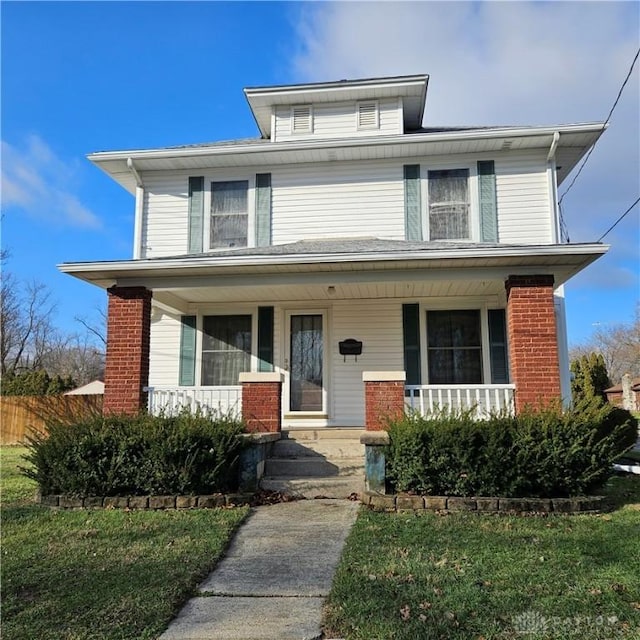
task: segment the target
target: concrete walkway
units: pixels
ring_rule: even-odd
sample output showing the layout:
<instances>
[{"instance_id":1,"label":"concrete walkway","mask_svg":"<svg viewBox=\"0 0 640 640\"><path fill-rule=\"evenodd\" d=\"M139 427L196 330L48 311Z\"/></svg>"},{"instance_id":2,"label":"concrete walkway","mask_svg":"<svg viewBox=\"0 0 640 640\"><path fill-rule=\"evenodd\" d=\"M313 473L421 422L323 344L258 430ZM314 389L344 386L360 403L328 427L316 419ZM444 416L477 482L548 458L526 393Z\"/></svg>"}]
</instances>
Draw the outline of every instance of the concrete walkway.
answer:
<instances>
[{"instance_id":1,"label":"concrete walkway","mask_svg":"<svg viewBox=\"0 0 640 640\"><path fill-rule=\"evenodd\" d=\"M159 640L310 640L322 637L320 626L323 602L329 592L333 576L347 535L356 517L360 502L322 499L284 503L255 508L235 536L227 553L213 572L199 587L200 595L190 600Z\"/></svg>"}]
</instances>

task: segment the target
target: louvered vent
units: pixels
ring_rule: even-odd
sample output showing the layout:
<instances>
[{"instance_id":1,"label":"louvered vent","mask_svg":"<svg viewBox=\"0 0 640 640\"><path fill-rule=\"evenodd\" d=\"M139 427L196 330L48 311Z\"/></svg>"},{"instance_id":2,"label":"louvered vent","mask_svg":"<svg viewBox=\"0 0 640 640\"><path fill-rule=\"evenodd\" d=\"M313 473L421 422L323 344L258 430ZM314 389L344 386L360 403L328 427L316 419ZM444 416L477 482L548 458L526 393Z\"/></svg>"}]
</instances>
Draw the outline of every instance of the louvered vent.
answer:
<instances>
[{"instance_id":1,"label":"louvered vent","mask_svg":"<svg viewBox=\"0 0 640 640\"><path fill-rule=\"evenodd\" d=\"M379 124L378 115L378 107L377 102L372 102L358 103L358 128L363 128L367 129L374 128L378 128Z\"/></svg>"},{"instance_id":2,"label":"louvered vent","mask_svg":"<svg viewBox=\"0 0 640 640\"><path fill-rule=\"evenodd\" d=\"M312 119L311 106L297 106L292 108L292 129L294 133L303 132L312 132Z\"/></svg>"}]
</instances>

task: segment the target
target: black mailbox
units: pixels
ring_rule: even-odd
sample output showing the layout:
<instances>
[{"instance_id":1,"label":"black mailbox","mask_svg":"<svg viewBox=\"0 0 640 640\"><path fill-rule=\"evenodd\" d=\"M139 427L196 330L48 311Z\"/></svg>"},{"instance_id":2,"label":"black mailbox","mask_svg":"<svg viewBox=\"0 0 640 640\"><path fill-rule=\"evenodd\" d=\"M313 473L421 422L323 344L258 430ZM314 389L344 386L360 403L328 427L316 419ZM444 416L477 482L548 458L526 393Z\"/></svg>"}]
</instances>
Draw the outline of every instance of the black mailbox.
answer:
<instances>
[{"instance_id":1,"label":"black mailbox","mask_svg":"<svg viewBox=\"0 0 640 640\"><path fill-rule=\"evenodd\" d=\"M347 339L339 342L339 353L344 356L346 361L346 356L355 356L357 361L357 356L362 354L362 342L354 339Z\"/></svg>"}]
</instances>

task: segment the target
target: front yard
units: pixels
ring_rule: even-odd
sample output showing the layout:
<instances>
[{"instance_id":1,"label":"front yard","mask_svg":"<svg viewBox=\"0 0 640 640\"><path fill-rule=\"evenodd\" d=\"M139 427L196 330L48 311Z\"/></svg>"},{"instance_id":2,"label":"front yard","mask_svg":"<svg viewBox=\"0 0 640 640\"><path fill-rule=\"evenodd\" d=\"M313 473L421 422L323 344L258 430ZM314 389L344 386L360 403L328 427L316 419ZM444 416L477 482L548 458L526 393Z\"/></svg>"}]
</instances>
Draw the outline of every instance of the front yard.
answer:
<instances>
[{"instance_id":1,"label":"front yard","mask_svg":"<svg viewBox=\"0 0 640 640\"><path fill-rule=\"evenodd\" d=\"M518 517L460 514L442 516L429 513L400 515L363 511L349 537L334 583L325 614L328 637L344 637L351 640L448 639L480 640L518 638L582 638L596 639L640 638L640 480L639 476L613 477L606 490L617 506L613 512L599 515Z\"/></svg>"},{"instance_id":2,"label":"front yard","mask_svg":"<svg viewBox=\"0 0 640 640\"><path fill-rule=\"evenodd\" d=\"M55 511L34 504L35 484L18 473L17 466L25 449L5 446L1 451L2 524L2 639L9 640L151 639L158 636L198 583L213 567L235 529L247 514L247 509L142 512L114 510L86 511Z\"/></svg>"}]
</instances>

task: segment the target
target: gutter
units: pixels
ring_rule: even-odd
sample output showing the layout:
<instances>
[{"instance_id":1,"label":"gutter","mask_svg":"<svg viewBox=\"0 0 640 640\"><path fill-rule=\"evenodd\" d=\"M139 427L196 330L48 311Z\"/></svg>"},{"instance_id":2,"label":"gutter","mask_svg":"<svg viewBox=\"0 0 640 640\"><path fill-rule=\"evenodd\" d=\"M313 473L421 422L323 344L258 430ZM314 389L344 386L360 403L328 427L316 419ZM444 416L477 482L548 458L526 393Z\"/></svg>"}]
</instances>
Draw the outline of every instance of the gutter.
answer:
<instances>
[{"instance_id":1,"label":"gutter","mask_svg":"<svg viewBox=\"0 0 640 640\"><path fill-rule=\"evenodd\" d=\"M547 157L547 175L550 204L550 209L552 217L551 223L551 228L553 232L553 237L552 239L554 243L559 243L561 235L560 228L560 219L558 207L557 177L555 157L560 138L560 131L554 131L553 138Z\"/></svg>"},{"instance_id":2,"label":"gutter","mask_svg":"<svg viewBox=\"0 0 640 640\"><path fill-rule=\"evenodd\" d=\"M133 256L134 259L140 259L142 254L142 222L144 202L144 186L141 177L136 168L131 157L127 157L127 166L133 175L136 183L134 227Z\"/></svg>"}]
</instances>

